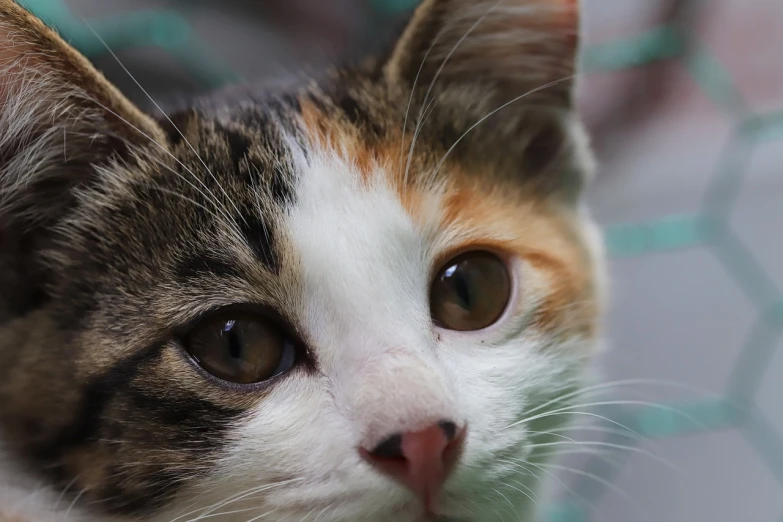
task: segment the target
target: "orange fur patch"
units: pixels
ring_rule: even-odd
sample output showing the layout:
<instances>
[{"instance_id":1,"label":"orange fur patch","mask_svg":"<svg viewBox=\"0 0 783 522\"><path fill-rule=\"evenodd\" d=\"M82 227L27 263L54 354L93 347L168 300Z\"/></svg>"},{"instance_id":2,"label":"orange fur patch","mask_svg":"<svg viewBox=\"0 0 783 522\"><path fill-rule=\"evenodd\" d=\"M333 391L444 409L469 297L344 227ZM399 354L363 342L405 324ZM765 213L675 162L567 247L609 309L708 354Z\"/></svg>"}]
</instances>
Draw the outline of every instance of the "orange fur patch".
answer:
<instances>
[{"instance_id":1,"label":"orange fur patch","mask_svg":"<svg viewBox=\"0 0 783 522\"><path fill-rule=\"evenodd\" d=\"M443 208L443 226L458 233L461 239L458 248L463 250L472 244L491 248L520 257L545 276L547 281L546 297L540 305L535 316L534 325L542 330L565 329L569 332L592 333L598 312L597 305L593 302L592 267L584 245L575 232L572 218L566 210L555 209L551 204L520 188L516 191L505 185L501 187L486 187L474 181L467 181L464 174L455 173Z\"/></svg>"},{"instance_id":2,"label":"orange fur patch","mask_svg":"<svg viewBox=\"0 0 783 522\"><path fill-rule=\"evenodd\" d=\"M300 100L302 118L310 138L314 145L326 150L333 150L344 155L346 159L355 164L362 176L366 178L378 162L377 151L363 145L356 129L349 125L338 122L328 116L311 102L307 100Z\"/></svg>"},{"instance_id":3,"label":"orange fur patch","mask_svg":"<svg viewBox=\"0 0 783 522\"><path fill-rule=\"evenodd\" d=\"M535 314L534 326L544 330L565 329L569 332L593 333L598 310L593 298L590 259L574 227L575 216L570 216L567 209L559 209L530 190L510 183L492 186L492 177L466 172L455 162L446 162L440 168L449 174L444 199L439 197L438 188L422 182L420 177L435 166L433 151L419 150L411 157L411 166L407 168L410 139L407 135L401 144L398 138L369 145L352 125L328 117L312 103L301 101L304 123L315 145L338 153L355 166L366 183L375 172L382 172L396 191L403 206L415 221L423 226L430 226L431 209L426 206L439 203L440 230L455 240L442 255L451 255L472 247L492 248L523 259L547 279L546 296Z\"/></svg>"},{"instance_id":4,"label":"orange fur patch","mask_svg":"<svg viewBox=\"0 0 783 522\"><path fill-rule=\"evenodd\" d=\"M372 175L377 172L382 172L391 186L396 190L403 205L410 213L415 213L424 204L421 192L407 189L415 182L416 175L425 168L417 154L412 154L410 167L407 168L412 137L409 133L403 136L401 132L393 133L384 140L369 145L358 129L346 122L331 118L311 102L305 99L300 99L302 119L310 140L314 145L326 150L331 150L341 155L345 161L355 166L365 183L369 182Z\"/></svg>"}]
</instances>

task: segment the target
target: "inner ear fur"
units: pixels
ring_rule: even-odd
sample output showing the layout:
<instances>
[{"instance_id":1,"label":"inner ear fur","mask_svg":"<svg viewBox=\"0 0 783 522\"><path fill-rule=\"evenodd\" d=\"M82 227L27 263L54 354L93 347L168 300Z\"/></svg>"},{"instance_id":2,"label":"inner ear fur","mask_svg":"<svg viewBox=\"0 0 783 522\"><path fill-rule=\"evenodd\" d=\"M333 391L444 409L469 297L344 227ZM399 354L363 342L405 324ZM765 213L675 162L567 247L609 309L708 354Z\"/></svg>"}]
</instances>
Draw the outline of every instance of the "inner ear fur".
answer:
<instances>
[{"instance_id":1,"label":"inner ear fur","mask_svg":"<svg viewBox=\"0 0 783 522\"><path fill-rule=\"evenodd\" d=\"M502 100L506 101L532 90L530 99L555 105L568 106L572 104L573 79L579 43L580 10L578 0L424 0L416 10L385 65L385 73L389 79L412 87L415 81L418 90L425 91L433 81L446 88L450 85L479 84L493 89Z\"/></svg>"},{"instance_id":2,"label":"inner ear fur","mask_svg":"<svg viewBox=\"0 0 783 522\"><path fill-rule=\"evenodd\" d=\"M49 252L61 245L56 226L77 203L77 193L101 182L113 163L128 166L144 147L161 152L161 147L166 147L165 134L153 120L135 107L85 58L60 38L58 34L12 0L0 0L0 321L25 314L46 302L49 285L55 273L44 259L44 252Z\"/></svg>"},{"instance_id":3,"label":"inner ear fur","mask_svg":"<svg viewBox=\"0 0 783 522\"><path fill-rule=\"evenodd\" d=\"M84 57L64 41L57 33L12 0L0 0L0 73L3 79L0 83L0 218L5 222L36 219L58 207L57 198L68 198L67 193L94 174L91 166L105 161L114 154L131 148L149 146L152 140L164 145L165 134L153 120L139 110Z\"/></svg>"}]
</instances>

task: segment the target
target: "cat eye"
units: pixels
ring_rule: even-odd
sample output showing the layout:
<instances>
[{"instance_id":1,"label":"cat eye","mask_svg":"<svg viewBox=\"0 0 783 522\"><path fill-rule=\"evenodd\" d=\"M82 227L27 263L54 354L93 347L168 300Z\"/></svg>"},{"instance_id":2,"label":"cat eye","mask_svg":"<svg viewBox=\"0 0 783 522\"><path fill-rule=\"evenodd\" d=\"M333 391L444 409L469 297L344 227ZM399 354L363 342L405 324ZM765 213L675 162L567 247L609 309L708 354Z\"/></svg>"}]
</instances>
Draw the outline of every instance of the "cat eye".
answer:
<instances>
[{"instance_id":1,"label":"cat eye","mask_svg":"<svg viewBox=\"0 0 783 522\"><path fill-rule=\"evenodd\" d=\"M209 317L194 327L183 339L184 347L191 356L202 368L216 377L233 383L249 384L262 382L287 371L293 367L296 357L295 345L282 328L275 322L263 316L251 314L225 313Z\"/></svg>"},{"instance_id":2,"label":"cat eye","mask_svg":"<svg viewBox=\"0 0 783 522\"><path fill-rule=\"evenodd\" d=\"M437 326L447 329L461 331L474 331L489 327L499 319L505 310L511 297L511 279L505 263L497 256L489 252L477 251L463 254L447 262L436 275L431 287L430 298L431 316Z\"/></svg>"}]
</instances>

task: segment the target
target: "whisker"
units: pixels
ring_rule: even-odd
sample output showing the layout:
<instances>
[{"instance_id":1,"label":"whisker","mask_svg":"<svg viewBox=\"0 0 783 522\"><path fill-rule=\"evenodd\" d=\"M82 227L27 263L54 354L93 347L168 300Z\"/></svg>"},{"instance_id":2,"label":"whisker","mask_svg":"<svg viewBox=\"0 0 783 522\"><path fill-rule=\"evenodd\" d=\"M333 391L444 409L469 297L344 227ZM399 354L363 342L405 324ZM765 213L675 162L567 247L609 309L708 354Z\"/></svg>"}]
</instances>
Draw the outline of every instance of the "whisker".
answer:
<instances>
[{"instance_id":1,"label":"whisker","mask_svg":"<svg viewBox=\"0 0 783 522\"><path fill-rule=\"evenodd\" d=\"M608 448L640 454L650 458L662 464L675 472L682 477L687 478L687 474L677 466L665 459L653 453L642 448L600 441L587 441L575 443L579 445L587 447L591 446ZM574 443L564 441L541 443L534 446L535 448L548 447L553 447L573 445Z\"/></svg>"},{"instance_id":2,"label":"whisker","mask_svg":"<svg viewBox=\"0 0 783 522\"><path fill-rule=\"evenodd\" d=\"M574 442L579 442L578 440L562 435L561 432L595 432L602 434L626 437L636 442L647 441L651 441L649 437L638 436L626 430L597 425L582 425L578 426L564 426L559 429L554 429L546 432L534 431L529 432L535 437L537 435L551 435L566 440Z\"/></svg>"},{"instance_id":3,"label":"whisker","mask_svg":"<svg viewBox=\"0 0 783 522\"><path fill-rule=\"evenodd\" d=\"M106 49L117 63L135 84L154 105L173 127L190 149L196 156L202 165L215 182L227 200L234 208L238 216L242 216L238 208L215 176L195 149L180 130L147 91L127 68L99 34L93 28L85 19L84 22L87 27Z\"/></svg>"},{"instance_id":4,"label":"whisker","mask_svg":"<svg viewBox=\"0 0 783 522\"><path fill-rule=\"evenodd\" d=\"M215 195L202 182L202 185L207 192L206 194L202 189L195 185L181 174L168 165L161 161L161 160L150 155L147 159L153 161L157 165L165 169L176 176L208 201L214 205L216 211L222 211L221 216L222 220L228 221L230 223L235 225L235 221L219 203ZM198 181L200 181L194 173L188 169L188 173ZM217 217L213 211L212 215Z\"/></svg>"},{"instance_id":5,"label":"whisker","mask_svg":"<svg viewBox=\"0 0 783 522\"><path fill-rule=\"evenodd\" d=\"M493 487L492 490L504 499L508 503L512 510L515 514L515 518L518 518L518 511L516 507L503 493ZM534 505L538 506L538 503L534 500L532 496L528 496L528 497ZM524 494L525 493L518 489L516 490ZM507 483L503 485L508 486Z\"/></svg>"},{"instance_id":6,"label":"whisker","mask_svg":"<svg viewBox=\"0 0 783 522\"><path fill-rule=\"evenodd\" d=\"M611 458L617 453L614 451L609 449L599 448L583 448L573 448L563 449L547 452L536 453L535 456L543 458L556 457L568 455L577 455L582 454L596 456L614 466L618 466L621 462L621 459L615 458ZM549 461L536 461L535 464L543 464ZM526 461L530 463L535 463L532 461Z\"/></svg>"},{"instance_id":7,"label":"whisker","mask_svg":"<svg viewBox=\"0 0 783 522\"><path fill-rule=\"evenodd\" d=\"M321 517L323 515L333 506L329 505L328 505L321 510L313 521L314 522L318 522L318 521Z\"/></svg>"},{"instance_id":8,"label":"whisker","mask_svg":"<svg viewBox=\"0 0 783 522\"><path fill-rule=\"evenodd\" d=\"M574 397L579 396L586 395L590 393L628 386L645 385L655 385L676 387L683 386L678 383L673 383L651 379L624 379L614 381L604 382L584 387L558 396L550 400L527 411L528 415L549 407L550 406Z\"/></svg>"},{"instance_id":9,"label":"whisker","mask_svg":"<svg viewBox=\"0 0 783 522\"><path fill-rule=\"evenodd\" d=\"M252 511L256 511L256 506L251 508L237 509L229 511L223 511L201 516L193 520L199 521L221 516L233 514L244 513Z\"/></svg>"},{"instance_id":10,"label":"whisker","mask_svg":"<svg viewBox=\"0 0 783 522\"><path fill-rule=\"evenodd\" d=\"M577 442L575 440L567 436L563 435L556 430L548 431L531 431L533 430L527 432L534 437L537 435L551 435L556 437L562 439L573 442ZM563 429L558 431L564 431Z\"/></svg>"},{"instance_id":11,"label":"whisker","mask_svg":"<svg viewBox=\"0 0 783 522\"><path fill-rule=\"evenodd\" d=\"M309 512L306 515L300 519L300 522L304 522L315 510L315 508L314 508Z\"/></svg>"},{"instance_id":12,"label":"whisker","mask_svg":"<svg viewBox=\"0 0 783 522\"><path fill-rule=\"evenodd\" d=\"M77 474L71 479L61 491L55 502L53 510L56 510L63 497L66 493L80 477L80 474Z\"/></svg>"},{"instance_id":13,"label":"whisker","mask_svg":"<svg viewBox=\"0 0 783 522\"><path fill-rule=\"evenodd\" d=\"M259 215L263 215L263 205L262 205L259 187L257 185L254 178L250 176L251 187L255 196L256 211L257 211ZM261 226L267 245L272 243L270 235L267 227L266 220L261 220ZM256 165L253 165L253 169L256 171L257 177L261 175L260 171Z\"/></svg>"},{"instance_id":14,"label":"whisker","mask_svg":"<svg viewBox=\"0 0 783 522\"><path fill-rule=\"evenodd\" d=\"M174 169L157 158L151 158L157 164L176 176L208 201L215 207L215 211L220 212L222 219L218 219L214 212L212 214L217 220L218 224L222 224L228 227L229 231L233 233L234 237L241 242L245 241L236 221L219 201L212 191L189 169L185 167L187 171L192 177L198 181L207 193L203 191ZM178 161L183 167L182 163Z\"/></svg>"},{"instance_id":15,"label":"whisker","mask_svg":"<svg viewBox=\"0 0 783 522\"><path fill-rule=\"evenodd\" d=\"M621 423L602 415L590 412L578 411L573 411L567 408L555 410L537 415L531 418L520 421L514 423L514 426L529 421L541 419L546 417L559 415L566 416L583 416L590 417L608 422L626 430L640 437L643 436L629 427ZM509 428L509 427L499 430L502 431Z\"/></svg>"},{"instance_id":16,"label":"whisker","mask_svg":"<svg viewBox=\"0 0 783 522\"><path fill-rule=\"evenodd\" d=\"M641 509L638 503L632 499L630 495L621 488L615 484L593 473L565 466L549 463L551 464L544 464L544 466L557 470L561 470L570 472L574 474L586 477L592 479L615 492L629 502L629 504L637 510ZM535 465L537 467L541 466Z\"/></svg>"},{"instance_id":17,"label":"whisker","mask_svg":"<svg viewBox=\"0 0 783 522\"><path fill-rule=\"evenodd\" d=\"M534 89L532 89L523 94L512 99L485 115L467 129L454 143L446 152L431 173L428 179L433 179L437 174L443 164L459 143L471 132L487 119L502 110L516 102L536 93L557 85L566 81L572 80L586 73L579 73L574 75L570 75L547 83Z\"/></svg>"},{"instance_id":18,"label":"whisker","mask_svg":"<svg viewBox=\"0 0 783 522\"><path fill-rule=\"evenodd\" d=\"M248 520L248 521L245 522L254 522L274 513L278 511L281 508L275 508L275 509L268 511L267 512L263 514Z\"/></svg>"},{"instance_id":19,"label":"whisker","mask_svg":"<svg viewBox=\"0 0 783 522\"><path fill-rule=\"evenodd\" d=\"M502 516L500 512L493 508L492 507L493 511L502 522L505 522L505 518ZM490 502L493 502L493 499L488 496L485 496L485 499Z\"/></svg>"},{"instance_id":20,"label":"whisker","mask_svg":"<svg viewBox=\"0 0 783 522\"><path fill-rule=\"evenodd\" d=\"M400 141L400 155L398 167L401 167L404 154L404 139L407 128L407 123L412 103L416 90L417 84L424 66L429 55L435 46L442 33L438 33L435 37L426 52L422 59L413 83L410 94L405 113ZM403 192L407 188L403 185Z\"/></svg>"},{"instance_id":21,"label":"whisker","mask_svg":"<svg viewBox=\"0 0 783 522\"><path fill-rule=\"evenodd\" d=\"M582 408L602 406L641 406L653 408L657 408L677 414L703 428L708 427L696 419L696 418L677 408L662 404L648 401L632 400L615 400L613 401L602 401L589 403L570 405L534 416L522 419L511 424L503 429L507 429L526 422L532 421L552 413L556 413L577 408Z\"/></svg>"},{"instance_id":22,"label":"whisker","mask_svg":"<svg viewBox=\"0 0 783 522\"><path fill-rule=\"evenodd\" d=\"M200 508L181 515L169 522L174 522L194 513L201 511L200 517L189 519L188 522L194 522L204 516L214 512L219 509L227 505L247 498L254 495L279 487L300 481L302 479L289 479L291 480L282 481L270 484L264 484L251 488L236 493L212 505L205 508Z\"/></svg>"},{"instance_id":23,"label":"whisker","mask_svg":"<svg viewBox=\"0 0 783 522\"><path fill-rule=\"evenodd\" d=\"M435 109L435 98L426 103L422 101L423 108L420 112L418 121L411 139L411 148L409 152L409 156L407 161L406 168L403 178L403 195L407 189L409 173L412 157L416 143L420 134L424 129L423 125Z\"/></svg>"},{"instance_id":24,"label":"whisker","mask_svg":"<svg viewBox=\"0 0 783 522\"><path fill-rule=\"evenodd\" d=\"M221 218L212 210L208 208L202 204L176 191L165 188L156 183L152 185L146 185L146 188L165 194L170 195L176 197L193 205L203 210L214 218L220 223Z\"/></svg>"},{"instance_id":25,"label":"whisker","mask_svg":"<svg viewBox=\"0 0 783 522\"><path fill-rule=\"evenodd\" d=\"M514 465L519 466L527 472L535 475L526 465L532 465L548 475L557 482L572 496L578 498L584 502L588 503L586 499L581 495L576 493L561 479L546 469L526 460L520 459L511 459L510 461L506 461Z\"/></svg>"},{"instance_id":26,"label":"whisker","mask_svg":"<svg viewBox=\"0 0 783 522\"><path fill-rule=\"evenodd\" d=\"M421 107L419 111L416 129L419 129L423 124L422 120L424 109L427 104L427 100L433 88L445 66L456 51L465 40L496 8L504 0L497 0L493 5L488 8L486 12L473 23L458 40L444 58L432 79L423 99L421 103ZM414 137L410 147L403 180L404 186L407 186L407 182L411 163L416 143L415 136ZM414 135L417 135L416 131Z\"/></svg>"},{"instance_id":27,"label":"whisker","mask_svg":"<svg viewBox=\"0 0 783 522\"><path fill-rule=\"evenodd\" d=\"M73 508L81 497L88 491L88 487L80 491L75 497L70 504L64 515L63 522L67 522L68 519Z\"/></svg>"},{"instance_id":28,"label":"whisker","mask_svg":"<svg viewBox=\"0 0 783 522\"><path fill-rule=\"evenodd\" d=\"M198 181L207 192L211 194L210 190L198 176L167 149L166 147L159 143L140 129L118 114L108 107L95 100L96 104L126 124L159 148L188 172L192 177ZM213 197L208 199L216 206L216 210L221 212L228 224L233 224L233 229L238 230L236 223L213 195ZM176 175L180 174L167 166L166 167ZM162 162L159 162L160 165L165 166ZM186 181L185 178L180 176L180 178ZM152 157L147 155L148 159Z\"/></svg>"},{"instance_id":29,"label":"whisker","mask_svg":"<svg viewBox=\"0 0 783 522\"><path fill-rule=\"evenodd\" d=\"M582 445L584 441L578 441L574 439L564 436L555 432L563 430L553 430L548 432L538 431L532 431L528 433L532 434L535 438L535 435L552 435L566 440L575 444ZM601 456L602 460L610 461L608 455L606 456ZM557 452L553 452L546 455L557 455ZM538 445L535 443L531 445L534 449ZM538 457L542 457L542 454L538 453L535 455ZM613 464L616 462L612 461L611 463ZM525 462L531 462L526 460Z\"/></svg>"}]
</instances>

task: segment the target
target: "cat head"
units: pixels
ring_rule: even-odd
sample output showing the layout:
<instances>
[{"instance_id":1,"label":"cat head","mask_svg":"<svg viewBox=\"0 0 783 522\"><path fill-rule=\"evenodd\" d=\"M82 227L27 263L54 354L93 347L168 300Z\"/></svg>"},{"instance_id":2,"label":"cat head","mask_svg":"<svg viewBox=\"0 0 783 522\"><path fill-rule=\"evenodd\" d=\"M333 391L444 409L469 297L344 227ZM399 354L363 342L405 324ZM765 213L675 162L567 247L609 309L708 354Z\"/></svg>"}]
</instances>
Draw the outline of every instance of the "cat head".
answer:
<instances>
[{"instance_id":1,"label":"cat head","mask_svg":"<svg viewBox=\"0 0 783 522\"><path fill-rule=\"evenodd\" d=\"M144 115L53 32L10 0L0 2L0 425L3 462L46 484L88 519L189 520L201 515L220 520L419 520L426 515L449 520L492 520L506 513L524 514L539 472L524 461L543 459L541 442L564 417L563 408L598 346L602 300L600 240L581 202L581 188L593 165L572 97L579 17L574 0L424 0L389 53L359 67L334 70L285 90L236 89L198 101L175 113Z\"/></svg>"}]
</instances>

